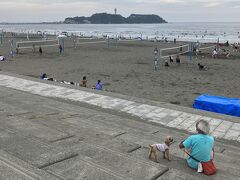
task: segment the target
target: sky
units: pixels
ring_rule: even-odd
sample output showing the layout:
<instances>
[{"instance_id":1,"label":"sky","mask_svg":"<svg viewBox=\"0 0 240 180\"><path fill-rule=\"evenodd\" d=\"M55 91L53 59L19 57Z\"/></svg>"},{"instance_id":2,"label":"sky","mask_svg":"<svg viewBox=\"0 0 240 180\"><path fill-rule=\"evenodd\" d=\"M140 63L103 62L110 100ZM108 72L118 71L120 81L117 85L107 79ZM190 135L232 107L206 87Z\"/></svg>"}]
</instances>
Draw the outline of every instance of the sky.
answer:
<instances>
[{"instance_id":1,"label":"sky","mask_svg":"<svg viewBox=\"0 0 240 180\"><path fill-rule=\"evenodd\" d=\"M139 14L157 14L169 22L240 22L240 0L0 0L0 22L42 22L63 21L66 17L85 16L89 16L95 13L105 12L110 13L114 13L114 9L117 8L117 13L127 17L132 13Z\"/></svg>"}]
</instances>

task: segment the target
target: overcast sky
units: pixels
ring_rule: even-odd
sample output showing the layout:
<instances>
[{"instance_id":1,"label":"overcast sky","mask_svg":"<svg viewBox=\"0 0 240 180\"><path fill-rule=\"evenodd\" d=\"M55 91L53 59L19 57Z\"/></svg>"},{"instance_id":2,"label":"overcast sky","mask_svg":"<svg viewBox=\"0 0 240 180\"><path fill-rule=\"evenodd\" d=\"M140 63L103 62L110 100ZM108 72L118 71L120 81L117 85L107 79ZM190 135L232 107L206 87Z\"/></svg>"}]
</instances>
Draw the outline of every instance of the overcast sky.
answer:
<instances>
[{"instance_id":1,"label":"overcast sky","mask_svg":"<svg viewBox=\"0 0 240 180\"><path fill-rule=\"evenodd\" d=\"M88 16L94 14L92 13L101 12L114 13L114 8L118 8L118 13L126 17L132 13L145 14L156 14L162 17L169 22L200 22L216 22L214 21L222 22L231 21L240 22L240 0L0 0L0 22L34 22L63 21L66 17L81 16Z\"/></svg>"}]
</instances>

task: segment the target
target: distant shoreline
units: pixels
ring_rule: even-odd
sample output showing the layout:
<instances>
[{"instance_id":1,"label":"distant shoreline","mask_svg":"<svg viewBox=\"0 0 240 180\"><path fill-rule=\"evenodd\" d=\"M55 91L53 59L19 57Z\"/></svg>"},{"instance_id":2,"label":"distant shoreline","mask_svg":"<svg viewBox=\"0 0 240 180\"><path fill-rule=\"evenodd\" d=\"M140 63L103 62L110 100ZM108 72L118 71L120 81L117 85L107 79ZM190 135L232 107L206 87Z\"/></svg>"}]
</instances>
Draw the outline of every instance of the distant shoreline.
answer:
<instances>
[{"instance_id":1,"label":"distant shoreline","mask_svg":"<svg viewBox=\"0 0 240 180\"><path fill-rule=\"evenodd\" d=\"M27 23L23 22L0 22L0 25L16 25L20 24L18 25L31 24L65 24L62 22L25 22Z\"/></svg>"},{"instance_id":2,"label":"distant shoreline","mask_svg":"<svg viewBox=\"0 0 240 180\"><path fill-rule=\"evenodd\" d=\"M0 25L16 25L20 24L18 25L27 24L66 24L62 22L0 22ZM240 23L240 21L227 21L229 22L221 21L212 22L208 21L210 22L198 21L195 22L189 21L184 22L186 21L177 22L179 21L173 22L175 21L171 21L169 22L168 23L168 24L177 23L181 24L182 23ZM141 24L149 24L147 23L138 23ZM161 23L152 23L155 24L163 24ZM106 25L108 24L104 24L102 25ZM118 24L116 25L120 25L122 24ZM130 25L132 24L128 24L126 25ZM113 25L112 23L111 25Z\"/></svg>"},{"instance_id":3,"label":"distant shoreline","mask_svg":"<svg viewBox=\"0 0 240 180\"><path fill-rule=\"evenodd\" d=\"M219 37L220 43L225 43L227 40L230 43L236 43L240 42L240 31L237 31L236 32L236 27L240 30L240 23L196 23L182 23L180 22L176 23L172 22L165 24L66 24L53 22L43 23L39 22L35 23L8 23L4 22L0 24L0 34L2 30L4 32L23 33L30 34L35 33L44 32L50 35L54 35L58 34L62 32L66 32L70 35L78 36L91 37L100 37L105 36L114 37L117 35L122 37L131 38L138 38L152 40L152 41L159 40L157 41L167 38L168 41L173 41L175 37L177 41L191 41L196 42L198 41L204 43L208 42L212 42L216 43ZM223 27L219 28L216 27Z\"/></svg>"}]
</instances>

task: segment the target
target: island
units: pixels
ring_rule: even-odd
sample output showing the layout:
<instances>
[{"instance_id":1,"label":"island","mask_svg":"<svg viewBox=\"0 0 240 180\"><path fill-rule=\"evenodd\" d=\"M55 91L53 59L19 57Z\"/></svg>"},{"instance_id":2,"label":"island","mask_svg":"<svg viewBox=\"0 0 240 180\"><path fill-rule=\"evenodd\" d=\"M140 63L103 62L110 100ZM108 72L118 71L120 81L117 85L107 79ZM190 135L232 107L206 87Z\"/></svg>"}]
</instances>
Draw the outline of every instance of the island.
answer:
<instances>
[{"instance_id":1,"label":"island","mask_svg":"<svg viewBox=\"0 0 240 180\"><path fill-rule=\"evenodd\" d=\"M68 24L141 24L168 23L164 19L157 15L152 14L148 15L138 14L132 14L128 17L126 18L122 16L119 14L98 13L96 13L89 17L82 16L80 17L76 16L76 17L67 17L63 23Z\"/></svg>"}]
</instances>

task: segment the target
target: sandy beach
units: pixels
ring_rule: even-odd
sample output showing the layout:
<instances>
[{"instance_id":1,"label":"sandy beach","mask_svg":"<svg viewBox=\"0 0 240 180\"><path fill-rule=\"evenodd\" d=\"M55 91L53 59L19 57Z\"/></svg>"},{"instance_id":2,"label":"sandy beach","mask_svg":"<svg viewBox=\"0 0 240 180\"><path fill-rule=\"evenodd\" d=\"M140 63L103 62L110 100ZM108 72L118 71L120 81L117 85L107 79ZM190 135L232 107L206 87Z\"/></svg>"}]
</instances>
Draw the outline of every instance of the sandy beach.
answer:
<instances>
[{"instance_id":1,"label":"sandy beach","mask_svg":"<svg viewBox=\"0 0 240 180\"><path fill-rule=\"evenodd\" d=\"M38 78L42 74L46 72L48 76L58 80L73 81L79 83L83 76L87 76L89 89L93 86L98 79L102 80L104 89L113 92L157 101L166 102L183 106L191 107L196 97L205 93L215 95L240 98L240 75L239 71L240 65L240 53L235 51L229 47L223 47L230 50L231 53L228 59L223 55L215 59L211 58L211 52L201 55L197 58L193 56L193 61L189 61L189 55L181 55L181 64L172 63L169 67L164 67L164 60L160 60L160 67L158 71L153 71L153 49L156 47L161 48L179 46L171 43L141 41L135 42L127 42L111 43L108 47L108 43L90 44L81 45L74 49L73 39L69 38L66 41L64 54L60 55L58 47L51 47L43 48L43 53L41 56L37 50L34 54L31 49L23 50L12 58L8 57L9 49L8 38L4 38L4 43L0 50L0 54L6 56L8 60L0 62L0 70ZM207 71L200 71L197 65L199 62L207 66ZM16 42L24 39L19 37L13 40Z\"/></svg>"}]
</instances>

